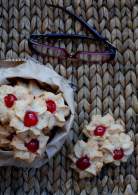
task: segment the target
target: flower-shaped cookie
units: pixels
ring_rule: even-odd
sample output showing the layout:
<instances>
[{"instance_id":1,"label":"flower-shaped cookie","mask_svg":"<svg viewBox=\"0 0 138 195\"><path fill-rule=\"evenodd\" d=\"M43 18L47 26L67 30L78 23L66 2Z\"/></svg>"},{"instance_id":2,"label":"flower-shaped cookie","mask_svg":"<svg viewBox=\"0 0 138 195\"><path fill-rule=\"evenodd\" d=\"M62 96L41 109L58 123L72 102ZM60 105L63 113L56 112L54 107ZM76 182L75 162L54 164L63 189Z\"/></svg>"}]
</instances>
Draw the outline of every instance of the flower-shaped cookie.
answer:
<instances>
[{"instance_id":1,"label":"flower-shaped cookie","mask_svg":"<svg viewBox=\"0 0 138 195\"><path fill-rule=\"evenodd\" d=\"M124 132L124 127L119 123L120 122L116 123L113 118L110 114L108 114L104 116L103 117L99 115L93 116L92 121L84 128L83 133L89 138L93 137L92 138L100 141L113 135L114 134L115 134L119 133Z\"/></svg>"},{"instance_id":2,"label":"flower-shaped cookie","mask_svg":"<svg viewBox=\"0 0 138 195\"><path fill-rule=\"evenodd\" d=\"M100 171L103 165L103 155L101 151L99 151L98 145L96 141L95 140L91 140L88 142L87 143L81 140L77 142L74 148L74 155L72 156L70 156L73 162L72 168L76 170L79 174L80 178L89 177L97 175Z\"/></svg>"},{"instance_id":3,"label":"flower-shaped cookie","mask_svg":"<svg viewBox=\"0 0 138 195\"><path fill-rule=\"evenodd\" d=\"M2 101L4 97L9 94L13 94L18 100L22 99L26 99L29 94L29 92L27 88L23 86L17 86L19 85L14 86L6 85L1 85L0 88L0 100L2 97Z\"/></svg>"},{"instance_id":4,"label":"flower-shaped cookie","mask_svg":"<svg viewBox=\"0 0 138 195\"><path fill-rule=\"evenodd\" d=\"M4 124L8 122L9 122L9 121L13 115L14 114L13 110L15 102L18 100L27 98L29 95L28 90L25 88L21 86L14 86L14 87L7 85L3 85L1 86L0 87L0 122L2 122Z\"/></svg>"},{"instance_id":5,"label":"flower-shaped cookie","mask_svg":"<svg viewBox=\"0 0 138 195\"><path fill-rule=\"evenodd\" d=\"M69 114L69 107L66 105L65 104L64 99L62 94L60 93L56 95L50 92L45 92L43 96L43 100L44 99L46 104L47 110L49 117L49 121L50 119L48 126L49 129L52 129L54 125L59 127L63 127L65 123L65 116L66 118Z\"/></svg>"},{"instance_id":6,"label":"flower-shaped cookie","mask_svg":"<svg viewBox=\"0 0 138 195\"><path fill-rule=\"evenodd\" d=\"M44 153L49 137L42 134L37 137L27 132L23 133L21 133L13 137L11 144L13 148L14 156L15 158L20 160L24 160L30 163L38 156L41 157Z\"/></svg>"},{"instance_id":7,"label":"flower-shaped cookie","mask_svg":"<svg viewBox=\"0 0 138 195\"><path fill-rule=\"evenodd\" d=\"M93 116L92 121L87 125L83 131L83 132L88 138L87 143L82 140L78 141L74 148L74 154L72 158L70 159L72 159L74 163L73 168L80 173L80 177L88 177L93 175L97 175L101 169L103 165L109 163L113 163L116 165L120 165L121 162L126 162L129 157L132 153L134 149L134 145L132 141L131 140L130 136L124 133L125 129L124 128L125 125L121 119L118 119L116 122L111 115L108 114L103 117L99 115Z\"/></svg>"},{"instance_id":8,"label":"flower-shaped cookie","mask_svg":"<svg viewBox=\"0 0 138 195\"><path fill-rule=\"evenodd\" d=\"M35 95L37 97L43 94L45 91L44 89L41 89L35 81L32 80L29 82L28 89L31 95L32 93L34 97Z\"/></svg>"},{"instance_id":9,"label":"flower-shaped cookie","mask_svg":"<svg viewBox=\"0 0 138 195\"><path fill-rule=\"evenodd\" d=\"M101 148L103 152L104 156L104 163L114 163L116 165L120 165L120 162L126 162L129 157L132 153L134 149L134 146L129 135L122 133L120 134L116 134L112 136L108 137L108 139L104 140L103 144Z\"/></svg>"},{"instance_id":10,"label":"flower-shaped cookie","mask_svg":"<svg viewBox=\"0 0 138 195\"><path fill-rule=\"evenodd\" d=\"M15 114L12 118L10 122L10 126L15 128L16 130L17 128L17 133L29 130L33 132L36 135L40 135L40 131L46 128L50 130L55 126L57 126L62 127L65 123L66 122L65 118L69 113L69 107L64 104L64 100L61 94L55 95L51 93L48 92L43 95L44 96L36 97L33 100L32 97L31 97L26 100L17 100L15 103L14 108Z\"/></svg>"},{"instance_id":11,"label":"flower-shaped cookie","mask_svg":"<svg viewBox=\"0 0 138 195\"><path fill-rule=\"evenodd\" d=\"M15 134L16 136L16 134L15 130L7 126L1 126L0 124L0 148L7 149L7 150L11 149L11 147L10 143L12 140L14 136Z\"/></svg>"},{"instance_id":12,"label":"flower-shaped cookie","mask_svg":"<svg viewBox=\"0 0 138 195\"><path fill-rule=\"evenodd\" d=\"M40 135L40 130L41 129L37 128L37 124L40 122L39 119L39 115L45 112L46 112L46 108L43 100L39 98L35 99L31 99L33 98L31 97L25 100L18 100L15 102L14 109L14 115L13 115L9 125L14 128L16 129L17 133L24 132L29 130L33 131L34 134L39 135Z\"/></svg>"}]
</instances>

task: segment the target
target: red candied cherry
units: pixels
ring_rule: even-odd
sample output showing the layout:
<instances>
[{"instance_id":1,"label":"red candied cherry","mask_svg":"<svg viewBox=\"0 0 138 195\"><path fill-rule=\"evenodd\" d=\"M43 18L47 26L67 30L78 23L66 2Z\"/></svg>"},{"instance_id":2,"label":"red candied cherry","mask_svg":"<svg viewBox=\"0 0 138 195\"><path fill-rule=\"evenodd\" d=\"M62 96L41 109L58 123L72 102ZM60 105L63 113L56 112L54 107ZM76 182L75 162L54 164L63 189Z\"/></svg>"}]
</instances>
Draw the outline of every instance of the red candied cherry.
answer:
<instances>
[{"instance_id":1,"label":"red candied cherry","mask_svg":"<svg viewBox=\"0 0 138 195\"><path fill-rule=\"evenodd\" d=\"M88 156L83 156L76 161L76 165L80 170L84 170L90 166L91 165L90 160Z\"/></svg>"},{"instance_id":2,"label":"red candied cherry","mask_svg":"<svg viewBox=\"0 0 138 195\"><path fill-rule=\"evenodd\" d=\"M124 152L122 148L118 149L115 149L113 152L113 156L114 160L121 160L123 158L124 154Z\"/></svg>"},{"instance_id":3,"label":"red candied cherry","mask_svg":"<svg viewBox=\"0 0 138 195\"><path fill-rule=\"evenodd\" d=\"M24 120L24 125L27 127L35 126L38 122L38 118L36 113L32 111L28 111L25 113Z\"/></svg>"},{"instance_id":4,"label":"red candied cherry","mask_svg":"<svg viewBox=\"0 0 138 195\"><path fill-rule=\"evenodd\" d=\"M8 140L12 141L12 140L16 134L14 131L13 133L12 133L9 135L7 137Z\"/></svg>"},{"instance_id":5,"label":"red candied cherry","mask_svg":"<svg viewBox=\"0 0 138 195\"><path fill-rule=\"evenodd\" d=\"M36 139L32 139L30 142L26 143L25 142L25 147L27 147L27 148L30 152L34 153L38 150L39 146L39 141Z\"/></svg>"},{"instance_id":6,"label":"red candied cherry","mask_svg":"<svg viewBox=\"0 0 138 195\"><path fill-rule=\"evenodd\" d=\"M105 127L101 125L99 125L99 127L98 125L94 131L94 135L97 136L101 136L101 138L104 134L106 130L106 127Z\"/></svg>"},{"instance_id":7,"label":"red candied cherry","mask_svg":"<svg viewBox=\"0 0 138 195\"><path fill-rule=\"evenodd\" d=\"M47 111L51 112L52 113L56 111L56 103L52 100L47 100L46 103L47 107Z\"/></svg>"},{"instance_id":8,"label":"red candied cherry","mask_svg":"<svg viewBox=\"0 0 138 195\"><path fill-rule=\"evenodd\" d=\"M17 100L17 97L15 95L11 94L7 94L4 98L4 102L6 106L6 107L11 108L16 100Z\"/></svg>"}]
</instances>

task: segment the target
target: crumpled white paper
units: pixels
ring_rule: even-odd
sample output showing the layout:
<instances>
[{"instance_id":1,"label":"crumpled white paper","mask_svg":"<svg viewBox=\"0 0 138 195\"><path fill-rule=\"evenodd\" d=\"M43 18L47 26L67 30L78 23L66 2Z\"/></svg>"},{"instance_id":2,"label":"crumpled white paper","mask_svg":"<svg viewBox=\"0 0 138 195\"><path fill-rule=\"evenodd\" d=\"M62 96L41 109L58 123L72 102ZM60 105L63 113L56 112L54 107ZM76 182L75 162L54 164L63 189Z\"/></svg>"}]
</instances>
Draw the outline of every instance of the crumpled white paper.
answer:
<instances>
[{"instance_id":1,"label":"crumpled white paper","mask_svg":"<svg viewBox=\"0 0 138 195\"><path fill-rule=\"evenodd\" d=\"M45 155L44 157L40 159L37 158L30 164L25 163L25 162L14 159L11 151L4 151L0 150L0 166L9 166L27 167L31 167L38 168L42 166L44 164L51 158L60 150L64 143L68 135L70 129L72 125L74 117L74 106L73 89L70 87L69 82L50 68L41 64L37 61L30 58L25 60L19 61L20 60L12 61L0 61L0 84L4 84L8 83L8 78L12 78L17 77L27 79L35 79L40 82L42 82L48 84L52 86L58 86L60 91L63 93L65 100L68 105L70 109L71 113L65 124L64 129L59 132L58 130L57 133L54 137L48 144L46 147Z\"/></svg>"}]
</instances>

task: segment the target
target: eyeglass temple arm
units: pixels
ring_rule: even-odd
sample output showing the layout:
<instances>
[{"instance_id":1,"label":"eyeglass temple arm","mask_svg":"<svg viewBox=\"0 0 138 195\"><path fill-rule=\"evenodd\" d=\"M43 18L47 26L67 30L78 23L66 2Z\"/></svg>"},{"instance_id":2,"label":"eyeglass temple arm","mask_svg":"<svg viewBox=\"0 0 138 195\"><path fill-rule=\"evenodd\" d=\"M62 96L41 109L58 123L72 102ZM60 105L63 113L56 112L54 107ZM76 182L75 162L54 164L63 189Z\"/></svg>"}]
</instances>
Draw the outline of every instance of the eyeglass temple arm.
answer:
<instances>
[{"instance_id":1,"label":"eyeglass temple arm","mask_svg":"<svg viewBox=\"0 0 138 195\"><path fill-rule=\"evenodd\" d=\"M86 27L84 28L87 28L92 34L93 32L93 34L97 39L101 40L110 47L116 51L116 48L108 41L107 40L107 39L102 36L93 28L87 23L85 21L83 18L81 18L75 14L71 12L65 8L63 7L50 4L46 3L47 6L53 7L61 9L67 13L71 16L75 18L77 20L82 24Z\"/></svg>"},{"instance_id":2,"label":"eyeglass temple arm","mask_svg":"<svg viewBox=\"0 0 138 195\"><path fill-rule=\"evenodd\" d=\"M44 34L43 32L43 34L39 34L39 35L34 33L30 35L30 37L31 39L36 38L42 37L43 38L47 37L48 38L58 38L56 39L61 38L69 38L74 39L75 38L86 39L86 38L91 40L95 40L97 38L93 38L89 36L76 34L61 33L48 33Z\"/></svg>"}]
</instances>

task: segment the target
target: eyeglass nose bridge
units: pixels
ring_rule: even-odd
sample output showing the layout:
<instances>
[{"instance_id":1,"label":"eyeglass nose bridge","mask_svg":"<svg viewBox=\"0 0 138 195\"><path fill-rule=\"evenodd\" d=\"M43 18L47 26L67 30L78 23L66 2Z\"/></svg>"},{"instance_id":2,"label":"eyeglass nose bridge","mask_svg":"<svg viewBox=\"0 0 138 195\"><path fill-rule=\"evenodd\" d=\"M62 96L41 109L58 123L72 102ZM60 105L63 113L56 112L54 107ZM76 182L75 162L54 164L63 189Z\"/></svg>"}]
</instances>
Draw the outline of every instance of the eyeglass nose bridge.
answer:
<instances>
[{"instance_id":1,"label":"eyeglass nose bridge","mask_svg":"<svg viewBox=\"0 0 138 195\"><path fill-rule=\"evenodd\" d=\"M68 53L68 57L72 59L75 58L76 58L76 51L75 53L71 52L72 53Z\"/></svg>"}]
</instances>

